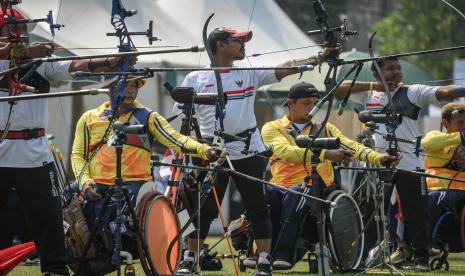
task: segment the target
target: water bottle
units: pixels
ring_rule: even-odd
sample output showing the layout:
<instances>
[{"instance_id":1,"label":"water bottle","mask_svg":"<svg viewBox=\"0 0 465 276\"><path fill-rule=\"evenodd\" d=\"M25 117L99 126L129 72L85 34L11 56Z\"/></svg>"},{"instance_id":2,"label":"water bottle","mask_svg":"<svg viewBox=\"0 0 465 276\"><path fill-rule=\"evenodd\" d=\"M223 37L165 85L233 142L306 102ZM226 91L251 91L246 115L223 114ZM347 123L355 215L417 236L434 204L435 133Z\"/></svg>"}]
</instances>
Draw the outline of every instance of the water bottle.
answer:
<instances>
[{"instance_id":1,"label":"water bottle","mask_svg":"<svg viewBox=\"0 0 465 276\"><path fill-rule=\"evenodd\" d=\"M323 256L321 256L321 251L319 243L318 242L315 246L315 252L317 260L318 266L318 275L320 275L325 276L330 275L329 260L329 252L328 248L324 245L323 246ZM324 275L322 269L324 266Z\"/></svg>"}]
</instances>

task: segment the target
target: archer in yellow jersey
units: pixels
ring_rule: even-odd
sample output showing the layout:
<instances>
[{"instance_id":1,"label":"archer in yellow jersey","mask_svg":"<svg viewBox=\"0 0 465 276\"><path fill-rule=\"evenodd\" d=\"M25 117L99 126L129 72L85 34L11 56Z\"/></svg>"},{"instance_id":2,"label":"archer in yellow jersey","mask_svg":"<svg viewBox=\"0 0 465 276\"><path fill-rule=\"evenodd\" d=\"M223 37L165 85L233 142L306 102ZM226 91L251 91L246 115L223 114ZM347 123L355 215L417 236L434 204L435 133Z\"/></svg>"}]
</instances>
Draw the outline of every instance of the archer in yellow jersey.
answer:
<instances>
[{"instance_id":1,"label":"archer in yellow jersey","mask_svg":"<svg viewBox=\"0 0 465 276\"><path fill-rule=\"evenodd\" d=\"M320 126L313 120L308 120L308 114L318 101L319 96L318 91L311 83L300 83L291 87L285 106L289 107L289 112L282 118L265 124L262 129L262 135L265 145L272 148L273 152L271 164L272 177L271 182L291 189L298 190L308 174L303 166L305 149L297 146L295 139L298 135L314 135ZM293 194L267 186L266 190L267 198L270 208L271 218L273 226L273 246L276 246L273 267L278 267L286 270L292 266L294 249L299 227L299 216L295 210L291 210L292 201L297 200ZM316 166L318 174L326 186L330 186L334 180L334 175L332 162L342 163L353 158L370 163L376 166L382 166L389 161L396 165L398 161L397 157L379 153L346 137L333 125L328 123L322 133L324 137L336 137L340 139L341 149L329 150L322 149L317 152L307 151L306 161L308 170L311 171L311 158L317 153L320 163ZM285 218L290 218L286 227L286 233L277 245L275 243L282 223ZM309 202L305 199L307 208L299 208L299 212L309 212Z\"/></svg>"},{"instance_id":2,"label":"archer in yellow jersey","mask_svg":"<svg viewBox=\"0 0 465 276\"><path fill-rule=\"evenodd\" d=\"M151 168L151 152L152 144L155 140L169 148L205 159L210 159L216 157L216 150L189 137L183 135L174 130L170 125L159 113L149 110L135 100L139 89L146 82L142 80L132 80L127 83L125 90L125 95L116 114L119 121L145 125L148 133L142 134L127 134L127 138L123 146L121 162L121 172L123 184L128 190L135 206L139 189L144 184L152 181ZM88 196L90 201L100 198L114 183L116 172L116 149L108 145L107 140L112 134L112 130L109 126L112 113L111 104L109 100L100 106L84 113L77 123L72 150L72 165L74 174L82 192ZM96 209L90 212L86 206L84 210L91 226L99 207L94 204L88 204ZM109 134L104 138L105 133Z\"/></svg>"},{"instance_id":3,"label":"archer in yellow jersey","mask_svg":"<svg viewBox=\"0 0 465 276\"><path fill-rule=\"evenodd\" d=\"M445 105L442 109L442 122L447 132L433 131L429 132L422 140L422 145L425 150L425 156L424 160L426 172L430 174L462 180L465 180L465 148L464 144L465 124L465 104L456 102ZM432 233L439 223L439 218L447 212L461 212L465 195L465 183L461 182L428 177L430 178L426 178L428 190L428 205L427 210Z\"/></svg>"}]
</instances>

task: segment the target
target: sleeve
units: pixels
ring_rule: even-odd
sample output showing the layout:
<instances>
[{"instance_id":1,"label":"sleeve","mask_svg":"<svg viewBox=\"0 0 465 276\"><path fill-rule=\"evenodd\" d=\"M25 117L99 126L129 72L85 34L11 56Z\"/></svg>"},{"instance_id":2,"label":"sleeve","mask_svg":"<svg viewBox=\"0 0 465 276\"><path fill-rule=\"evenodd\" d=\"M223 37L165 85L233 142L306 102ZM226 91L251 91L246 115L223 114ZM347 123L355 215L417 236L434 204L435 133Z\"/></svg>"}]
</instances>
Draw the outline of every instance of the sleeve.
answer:
<instances>
[{"instance_id":1,"label":"sleeve","mask_svg":"<svg viewBox=\"0 0 465 276\"><path fill-rule=\"evenodd\" d=\"M381 166L380 159L382 154L375 151L357 142L350 139L344 135L342 133L338 128L333 125L328 123L327 126L328 136L332 137L336 137L340 139L341 144L341 148L344 149L349 150L354 152L354 157L361 161L367 162L373 164L377 166Z\"/></svg>"},{"instance_id":2,"label":"sleeve","mask_svg":"<svg viewBox=\"0 0 465 276\"><path fill-rule=\"evenodd\" d=\"M206 160L208 159L205 153L206 150L210 148L207 144L202 144L187 136L181 134L173 129L171 125L166 121L166 119L156 112L152 112L149 119L149 124L148 126L150 131L156 140L165 146L176 151L181 151L185 153L190 155L199 157Z\"/></svg>"},{"instance_id":3,"label":"sleeve","mask_svg":"<svg viewBox=\"0 0 465 276\"><path fill-rule=\"evenodd\" d=\"M411 85L408 90L408 94L407 95L410 101L420 107L434 103L440 103L440 102L436 97L436 92L440 86L415 85Z\"/></svg>"},{"instance_id":4,"label":"sleeve","mask_svg":"<svg viewBox=\"0 0 465 276\"><path fill-rule=\"evenodd\" d=\"M38 69L38 72L42 74L43 76L49 80L55 81L62 80L72 80L72 76L70 74L69 69L72 62L73 61L57 61L59 62L54 62L46 63L42 64Z\"/></svg>"},{"instance_id":5,"label":"sleeve","mask_svg":"<svg viewBox=\"0 0 465 276\"><path fill-rule=\"evenodd\" d=\"M73 141L71 157L72 163L71 162L73 172L75 176L76 181L78 181L80 188L88 180L92 180L89 171L89 166L86 167L85 172L83 169L86 163L85 155L88 148L88 139L85 138L88 137L88 130L86 124L87 113L84 113L78 121L76 127L74 141ZM80 175L82 171L82 176Z\"/></svg>"},{"instance_id":6,"label":"sleeve","mask_svg":"<svg viewBox=\"0 0 465 276\"><path fill-rule=\"evenodd\" d=\"M424 138L422 139L421 144L427 151L434 151L439 150L448 146L457 145L461 143L462 143L461 133L459 132L447 133L441 132L437 130L435 130L426 134Z\"/></svg>"},{"instance_id":7,"label":"sleeve","mask_svg":"<svg viewBox=\"0 0 465 276\"><path fill-rule=\"evenodd\" d=\"M276 77L274 70L256 70L258 71L254 71L256 79L257 85L256 89L257 88L258 88L265 85L272 84L278 82L278 80Z\"/></svg>"},{"instance_id":8,"label":"sleeve","mask_svg":"<svg viewBox=\"0 0 465 276\"><path fill-rule=\"evenodd\" d=\"M294 145L290 144L288 139L283 135L281 131L270 122L264 125L262 129L262 137L264 142L267 147L271 147L273 152L274 157L289 163L296 164L303 164L305 149ZM307 156L306 161L310 162L313 152L309 150L307 152ZM319 157L320 161L324 162L325 150L322 150Z\"/></svg>"}]
</instances>

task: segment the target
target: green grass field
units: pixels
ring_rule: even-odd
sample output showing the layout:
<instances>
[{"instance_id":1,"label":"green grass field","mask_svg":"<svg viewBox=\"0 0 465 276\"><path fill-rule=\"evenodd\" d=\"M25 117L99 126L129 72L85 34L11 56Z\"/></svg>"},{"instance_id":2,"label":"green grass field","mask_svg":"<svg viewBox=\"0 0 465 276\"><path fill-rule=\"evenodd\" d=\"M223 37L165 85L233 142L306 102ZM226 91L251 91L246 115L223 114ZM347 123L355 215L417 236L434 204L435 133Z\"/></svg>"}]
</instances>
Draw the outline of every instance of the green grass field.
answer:
<instances>
[{"instance_id":1,"label":"green grass field","mask_svg":"<svg viewBox=\"0 0 465 276\"><path fill-rule=\"evenodd\" d=\"M437 271L426 273L417 273L410 271L402 270L401 272L406 275L465 275L465 253L458 254L451 254L449 257L450 267L449 271ZM32 275L32 276L41 275L39 266L30 266L20 265L13 270L9 275L15 276ZM276 271L272 273L275 275L311 275L308 271L308 263L305 261L301 261L292 270L286 271ZM223 271L207 272L202 272L201 275L234 275L234 268L231 259L222 259L223 267ZM214 251L218 251L221 254L229 254L225 240L216 247ZM382 270L376 269L368 272L369 275L388 275L391 273L386 269ZM136 275L145 275L142 268L137 262L136 267ZM208 239L208 244L213 244L219 238L212 237ZM252 270L248 268L247 272L241 273L241 275L251 275ZM331 275L352 275L355 273L347 273L343 274L331 273ZM116 273L112 273L111 275L116 275Z\"/></svg>"}]
</instances>

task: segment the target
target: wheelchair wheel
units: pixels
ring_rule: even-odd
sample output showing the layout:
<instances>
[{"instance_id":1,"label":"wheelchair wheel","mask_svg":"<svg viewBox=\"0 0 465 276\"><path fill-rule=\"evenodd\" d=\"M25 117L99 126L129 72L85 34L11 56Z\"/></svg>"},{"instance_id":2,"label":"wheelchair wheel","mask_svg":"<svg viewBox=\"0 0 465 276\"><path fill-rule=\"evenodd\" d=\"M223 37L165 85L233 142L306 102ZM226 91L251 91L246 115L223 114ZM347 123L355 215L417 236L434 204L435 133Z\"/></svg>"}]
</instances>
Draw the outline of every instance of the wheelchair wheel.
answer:
<instances>
[{"instance_id":1,"label":"wheelchair wheel","mask_svg":"<svg viewBox=\"0 0 465 276\"><path fill-rule=\"evenodd\" d=\"M145 255L142 249L142 241L138 241L138 248L140 261L146 275L150 275L151 273L148 262L151 261L155 269L154 273L165 275L173 275L177 269L180 262L181 252L181 242L179 238L170 252L169 261L167 255L169 243L177 236L181 228L179 220L172 204L166 197L156 192L151 192L143 196L143 197L137 209L137 213L140 227L148 249L147 255Z\"/></svg>"},{"instance_id":2,"label":"wheelchair wheel","mask_svg":"<svg viewBox=\"0 0 465 276\"><path fill-rule=\"evenodd\" d=\"M327 200L336 202L337 207L331 207L328 212L325 225L327 238L327 242L330 253L330 262L335 270L341 272L354 270L358 269L361 262L364 248L364 242L363 223L360 211L354 199L349 195L341 191L337 190L328 195Z\"/></svg>"},{"instance_id":3,"label":"wheelchair wheel","mask_svg":"<svg viewBox=\"0 0 465 276\"><path fill-rule=\"evenodd\" d=\"M438 271L442 270L443 266L445 271L449 271L449 262L446 260L441 260L441 258L439 257L435 258L430 262L430 267L431 271Z\"/></svg>"}]
</instances>

